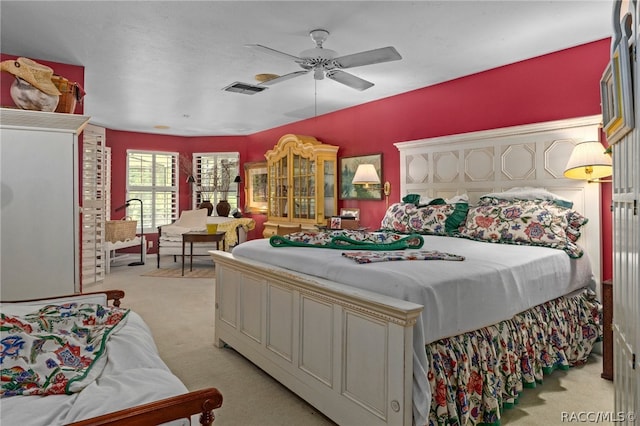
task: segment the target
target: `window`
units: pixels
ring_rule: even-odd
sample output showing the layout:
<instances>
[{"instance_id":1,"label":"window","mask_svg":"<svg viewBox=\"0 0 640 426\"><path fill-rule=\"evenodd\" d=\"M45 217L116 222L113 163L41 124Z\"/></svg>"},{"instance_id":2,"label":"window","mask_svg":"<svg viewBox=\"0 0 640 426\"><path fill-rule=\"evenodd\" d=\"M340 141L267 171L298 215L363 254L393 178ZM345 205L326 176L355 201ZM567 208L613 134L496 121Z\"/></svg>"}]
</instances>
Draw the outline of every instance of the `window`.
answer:
<instances>
[{"instance_id":1,"label":"window","mask_svg":"<svg viewBox=\"0 0 640 426\"><path fill-rule=\"evenodd\" d=\"M227 200L230 204L232 208L238 208L239 199L238 195L239 185L235 178L239 176L239 152L220 152L218 153L193 153L194 176L197 184L193 187L194 207L203 201L210 201L214 206L221 200Z\"/></svg>"},{"instance_id":2,"label":"window","mask_svg":"<svg viewBox=\"0 0 640 426\"><path fill-rule=\"evenodd\" d=\"M138 220L138 231L143 223L146 231L153 231L159 226L169 224L177 219L178 195L178 186L177 182L178 170L178 153L139 151L127 150L127 200L134 198L142 200L142 206L137 202L132 202L125 213L133 220ZM144 214L143 220L141 220L141 206Z\"/></svg>"}]
</instances>

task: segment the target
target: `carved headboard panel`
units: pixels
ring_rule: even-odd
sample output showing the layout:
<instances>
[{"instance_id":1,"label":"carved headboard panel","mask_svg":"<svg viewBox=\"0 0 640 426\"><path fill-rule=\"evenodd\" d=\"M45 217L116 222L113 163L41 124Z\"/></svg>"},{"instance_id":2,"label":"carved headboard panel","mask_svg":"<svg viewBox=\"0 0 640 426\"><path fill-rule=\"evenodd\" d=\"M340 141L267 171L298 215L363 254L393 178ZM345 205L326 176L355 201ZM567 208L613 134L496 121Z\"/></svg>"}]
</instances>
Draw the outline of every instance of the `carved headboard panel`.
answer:
<instances>
[{"instance_id":1,"label":"carved headboard panel","mask_svg":"<svg viewBox=\"0 0 640 426\"><path fill-rule=\"evenodd\" d=\"M596 279L600 279L601 244L600 235L600 184L564 178L563 172L575 144L587 140L599 140L599 127L602 119L600 115L587 117L526 125L397 143L395 145L400 152L400 198L410 193L447 198L457 194L468 194L471 204L475 204L482 195L515 187L531 186L544 188L574 202L574 208L590 219L584 233L578 243L583 247L590 257Z\"/></svg>"}]
</instances>

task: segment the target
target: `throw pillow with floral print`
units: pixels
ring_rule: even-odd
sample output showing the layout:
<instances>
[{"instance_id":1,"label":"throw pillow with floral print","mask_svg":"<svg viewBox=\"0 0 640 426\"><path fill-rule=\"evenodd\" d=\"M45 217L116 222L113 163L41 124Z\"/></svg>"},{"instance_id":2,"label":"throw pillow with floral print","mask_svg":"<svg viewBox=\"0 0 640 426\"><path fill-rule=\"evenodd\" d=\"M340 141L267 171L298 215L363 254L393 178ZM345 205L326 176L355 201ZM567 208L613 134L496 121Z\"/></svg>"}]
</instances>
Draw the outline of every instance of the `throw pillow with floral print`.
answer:
<instances>
[{"instance_id":1,"label":"throw pillow with floral print","mask_svg":"<svg viewBox=\"0 0 640 426\"><path fill-rule=\"evenodd\" d=\"M583 255L583 250L573 242L575 235L569 237L568 232L569 226L568 209L560 206L551 201L541 200L511 200L485 199L481 204L469 210L465 223L459 235L471 239L499 243L542 246L563 250L571 257L578 258ZM579 219L575 218L577 223Z\"/></svg>"},{"instance_id":2,"label":"throw pillow with floral print","mask_svg":"<svg viewBox=\"0 0 640 426\"><path fill-rule=\"evenodd\" d=\"M451 235L457 232L460 225L463 224L467 214L468 207L468 203L442 204L435 204L418 206L412 203L396 203L389 207L381 223L382 230L404 233L413 233L437 235Z\"/></svg>"}]
</instances>

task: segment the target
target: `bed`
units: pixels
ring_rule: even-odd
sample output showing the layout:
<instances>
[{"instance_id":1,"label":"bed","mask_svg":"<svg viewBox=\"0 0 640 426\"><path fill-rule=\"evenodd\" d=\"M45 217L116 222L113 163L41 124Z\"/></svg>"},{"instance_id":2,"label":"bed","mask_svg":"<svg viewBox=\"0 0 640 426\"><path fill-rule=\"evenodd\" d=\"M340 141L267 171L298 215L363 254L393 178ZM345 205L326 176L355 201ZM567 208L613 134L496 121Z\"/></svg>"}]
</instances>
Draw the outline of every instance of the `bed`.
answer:
<instances>
[{"instance_id":1,"label":"bed","mask_svg":"<svg viewBox=\"0 0 640 426\"><path fill-rule=\"evenodd\" d=\"M194 424L211 425L214 419L213 410L222 406L222 396L217 389L211 388L190 392L161 360L149 329L141 317L134 312L119 306L125 292L115 290L104 292L21 302L3 302L0 307L2 314L2 393L0 419L1 424L26 425L49 425L168 424L175 425ZM74 326L60 319L77 318ZM91 354L100 354L93 360ZM26 350L30 353L27 364Z\"/></svg>"},{"instance_id":2,"label":"bed","mask_svg":"<svg viewBox=\"0 0 640 426\"><path fill-rule=\"evenodd\" d=\"M319 237L299 234L287 237L290 242L274 248L271 240L253 240L237 246L232 253L210 252L216 263L215 344L229 345L340 425L397 425L498 423L501 411L516 402L524 387L540 382L546 372L584 363L600 335L599 305L595 291L600 274L600 202L598 185L563 178L564 168L575 143L598 137L599 117L586 117L396 144L400 152L400 191L403 202L391 205L380 222L386 233L346 234L348 248L300 247ZM519 210L550 218L547 240L529 244L517 239L530 232L530 238L540 238L523 223L519 232L474 228L474 224L487 222L497 210L511 227L514 203ZM389 261L400 251L384 249L417 233L421 243L401 252L424 257L447 254L453 257L439 260ZM436 211L430 232L400 228L414 224L407 211ZM468 204L459 226L448 226L459 205ZM361 239L378 239L379 253L361 249ZM519 199L524 192L550 194L548 198ZM464 231L465 235L452 235L450 228ZM507 201L509 191L519 195Z\"/></svg>"}]
</instances>

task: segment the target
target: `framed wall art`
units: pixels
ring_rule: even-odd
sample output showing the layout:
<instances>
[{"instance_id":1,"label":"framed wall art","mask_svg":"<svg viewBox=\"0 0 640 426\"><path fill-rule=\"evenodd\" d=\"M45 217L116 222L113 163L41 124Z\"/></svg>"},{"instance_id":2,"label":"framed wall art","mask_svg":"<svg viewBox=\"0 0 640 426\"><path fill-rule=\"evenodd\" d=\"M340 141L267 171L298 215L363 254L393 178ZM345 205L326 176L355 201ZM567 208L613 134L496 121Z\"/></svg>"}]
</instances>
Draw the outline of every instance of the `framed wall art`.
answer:
<instances>
[{"instance_id":1,"label":"framed wall art","mask_svg":"<svg viewBox=\"0 0 640 426\"><path fill-rule=\"evenodd\" d=\"M600 81L602 113L603 117L603 127L609 144L614 144L634 128L633 94L632 90L631 71L631 67L629 55L629 51L626 40L622 39L615 48L610 63L606 68Z\"/></svg>"},{"instance_id":2,"label":"framed wall art","mask_svg":"<svg viewBox=\"0 0 640 426\"><path fill-rule=\"evenodd\" d=\"M267 211L268 198L267 191L267 162L249 162L244 164L245 174L245 211L249 213L266 213Z\"/></svg>"},{"instance_id":3,"label":"framed wall art","mask_svg":"<svg viewBox=\"0 0 640 426\"><path fill-rule=\"evenodd\" d=\"M343 200L355 199L356 200L382 200L382 186L380 183L376 184L362 185L353 185L352 181L359 165L364 164L372 164L376 170L379 180L382 181L382 153L362 156L346 157L340 158L340 193L339 198Z\"/></svg>"}]
</instances>

